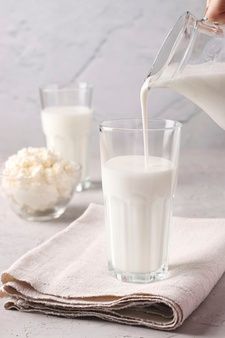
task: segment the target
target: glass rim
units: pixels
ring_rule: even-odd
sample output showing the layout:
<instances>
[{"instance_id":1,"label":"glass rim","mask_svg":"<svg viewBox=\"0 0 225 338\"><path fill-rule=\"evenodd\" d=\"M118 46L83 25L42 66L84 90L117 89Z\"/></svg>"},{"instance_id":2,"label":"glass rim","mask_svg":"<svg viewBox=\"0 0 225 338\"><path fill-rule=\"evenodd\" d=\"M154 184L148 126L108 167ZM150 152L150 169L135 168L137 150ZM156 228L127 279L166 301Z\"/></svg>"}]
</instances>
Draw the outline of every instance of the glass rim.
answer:
<instances>
[{"instance_id":1,"label":"glass rim","mask_svg":"<svg viewBox=\"0 0 225 338\"><path fill-rule=\"evenodd\" d=\"M45 85L39 87L39 91L42 93L46 93L65 92L76 92L82 90L87 90L92 91L94 86L86 82L82 81L83 82L76 82L73 84L68 84L62 85L55 83L53 83Z\"/></svg>"},{"instance_id":2,"label":"glass rim","mask_svg":"<svg viewBox=\"0 0 225 338\"><path fill-rule=\"evenodd\" d=\"M142 124L142 119L140 118L123 118L119 119L115 119L102 121L99 125L100 132L101 131L125 131L123 132L130 131L143 131L143 127L129 127L117 126L113 124L115 123L119 123L127 121L128 123L133 121L134 122L138 122ZM148 119L148 125L151 124L162 124L159 126L148 126L147 131L157 131L174 130L182 128L182 123L178 121L174 120L166 119Z\"/></svg>"}]
</instances>

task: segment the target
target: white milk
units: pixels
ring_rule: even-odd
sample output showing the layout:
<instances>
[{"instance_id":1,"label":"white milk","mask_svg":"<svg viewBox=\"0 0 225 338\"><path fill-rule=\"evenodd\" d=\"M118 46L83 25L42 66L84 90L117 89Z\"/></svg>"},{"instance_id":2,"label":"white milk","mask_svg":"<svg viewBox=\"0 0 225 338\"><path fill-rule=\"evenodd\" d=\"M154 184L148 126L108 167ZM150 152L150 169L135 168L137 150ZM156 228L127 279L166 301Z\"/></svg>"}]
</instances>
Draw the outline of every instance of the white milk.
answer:
<instances>
[{"instance_id":1,"label":"white milk","mask_svg":"<svg viewBox=\"0 0 225 338\"><path fill-rule=\"evenodd\" d=\"M58 107L49 107L42 110L41 115L43 130L46 137L47 147L59 153L64 159L73 161L82 165L82 174L81 181L85 180L88 176L88 170L87 166L88 158L88 148L91 125L92 117L92 113L91 109L85 106L62 106Z\"/></svg>"},{"instance_id":2,"label":"white milk","mask_svg":"<svg viewBox=\"0 0 225 338\"><path fill-rule=\"evenodd\" d=\"M172 196L174 185L174 177L175 169L170 161L162 158L154 157L149 158L148 170L145 169L144 156L129 155L125 156L114 157L103 164L102 170L103 188L106 211L106 221L108 236L108 250L109 260L113 269L117 271L136 273L145 273L154 272L166 265L167 242L168 230L171 213Z\"/></svg>"},{"instance_id":3,"label":"white milk","mask_svg":"<svg viewBox=\"0 0 225 338\"><path fill-rule=\"evenodd\" d=\"M144 156L128 156L112 158L103 167L103 176L105 201L108 213L107 218L108 234L110 241L111 263L114 269L124 271L142 273L157 270L164 264L165 244L171 209L172 192L174 184L173 179L175 170L172 166L172 162L165 159L149 156L148 144L152 141L148 139L148 115L147 104L149 89L153 87L168 87L187 97L201 108L220 126L225 130L225 63L208 63L206 64L187 65L182 72L173 77L177 65L168 66L158 80L155 76L146 79L141 89L140 96L142 113Z\"/></svg>"},{"instance_id":4,"label":"white milk","mask_svg":"<svg viewBox=\"0 0 225 338\"><path fill-rule=\"evenodd\" d=\"M142 113L144 147L145 163L148 163L148 133L147 129L148 119L147 102L150 88L159 87L168 87L183 95L197 105L209 115L221 128L225 129L225 63L220 63L210 62L208 63L189 65L186 66L183 71L174 76L177 66L177 64L169 65L158 80L155 76L147 78L141 88L140 96Z\"/></svg>"},{"instance_id":5,"label":"white milk","mask_svg":"<svg viewBox=\"0 0 225 338\"><path fill-rule=\"evenodd\" d=\"M149 91L149 78L147 78L143 84L141 88L140 95L141 109L142 115L143 135L144 152L145 162L145 166L147 169L148 163L149 149L148 144L149 140L148 139L148 113L147 106Z\"/></svg>"},{"instance_id":6,"label":"white milk","mask_svg":"<svg viewBox=\"0 0 225 338\"><path fill-rule=\"evenodd\" d=\"M158 81L150 81L152 87L168 87L183 95L197 105L209 115L221 128L225 129L225 63L220 63L210 62L208 63L192 65L187 65L181 73L172 80L168 80L173 72L174 70L174 66L169 66L162 75Z\"/></svg>"}]
</instances>

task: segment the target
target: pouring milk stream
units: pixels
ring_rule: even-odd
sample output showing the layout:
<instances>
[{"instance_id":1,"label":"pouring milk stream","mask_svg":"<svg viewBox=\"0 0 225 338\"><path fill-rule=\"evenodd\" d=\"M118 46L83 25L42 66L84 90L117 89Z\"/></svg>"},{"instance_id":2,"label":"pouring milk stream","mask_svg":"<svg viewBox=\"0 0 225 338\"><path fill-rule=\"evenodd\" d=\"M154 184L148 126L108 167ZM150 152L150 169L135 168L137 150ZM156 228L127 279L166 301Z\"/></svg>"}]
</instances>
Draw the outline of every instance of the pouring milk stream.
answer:
<instances>
[{"instance_id":1,"label":"pouring milk stream","mask_svg":"<svg viewBox=\"0 0 225 338\"><path fill-rule=\"evenodd\" d=\"M210 64L192 65L188 65L180 76L171 80L170 79L170 74L173 70L173 66L168 66L168 68L160 79L155 81L149 77L147 78L142 86L140 95L141 103L143 126L144 149L145 159L145 165L148 161L148 135L147 128L148 116L147 101L150 88L159 87L165 87L170 88L183 95L197 105L209 115L221 128L225 129L225 63L208 63Z\"/></svg>"},{"instance_id":2,"label":"pouring milk stream","mask_svg":"<svg viewBox=\"0 0 225 338\"><path fill-rule=\"evenodd\" d=\"M148 145L148 133L147 129L148 117L147 105L148 93L151 88L158 87L167 87L183 95L197 105L209 115L221 128L225 129L225 42L223 28L215 24L196 19L188 12L178 20L174 27L168 35L154 63L150 74L142 85L140 95L142 115L145 164L147 167L149 154Z\"/></svg>"},{"instance_id":3,"label":"pouring milk stream","mask_svg":"<svg viewBox=\"0 0 225 338\"><path fill-rule=\"evenodd\" d=\"M167 239L172 207L176 173L176 164L166 158L153 156L149 150L149 143L151 146L151 136L148 140L148 117L147 102L150 89L156 87L168 87L187 97L201 108L220 126L225 129L225 58L223 29L218 26L195 18L190 13L186 13L177 22L167 37L154 63L151 71L141 88L140 95L142 113L144 156L127 155L113 157L105 162L102 169L103 187L105 203L107 208L107 223L109 238L109 258L110 264L115 271L140 274L151 273L156 274L167 270Z\"/></svg>"}]
</instances>

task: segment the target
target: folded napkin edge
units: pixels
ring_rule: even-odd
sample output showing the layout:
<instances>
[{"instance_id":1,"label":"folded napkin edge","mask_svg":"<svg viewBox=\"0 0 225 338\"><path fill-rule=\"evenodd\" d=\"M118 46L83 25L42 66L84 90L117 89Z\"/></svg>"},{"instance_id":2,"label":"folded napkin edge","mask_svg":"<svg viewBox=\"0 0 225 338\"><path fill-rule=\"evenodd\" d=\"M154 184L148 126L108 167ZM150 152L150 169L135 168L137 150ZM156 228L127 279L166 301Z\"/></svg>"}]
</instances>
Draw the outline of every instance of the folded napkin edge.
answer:
<instances>
[{"instance_id":1,"label":"folded napkin edge","mask_svg":"<svg viewBox=\"0 0 225 338\"><path fill-rule=\"evenodd\" d=\"M183 322L182 313L179 309L174 309L172 317L168 318L169 321L156 320L156 317L151 317L151 313L149 318L144 315L140 317L135 315L130 317L129 312L134 310L134 314L138 308L135 311L135 305L133 309L128 307L128 315L125 308L125 313L119 311L101 308L97 309L97 308L90 309L86 308L81 309L67 310L62 311L56 307L43 306L36 305L32 303L22 300L14 298L6 302L4 306L6 310L18 310L24 312L34 312L47 314L54 315L61 317L74 318L79 318L92 317L103 319L114 322L119 322L122 324L132 325L136 325L151 328L162 330L173 330L180 326Z\"/></svg>"}]
</instances>

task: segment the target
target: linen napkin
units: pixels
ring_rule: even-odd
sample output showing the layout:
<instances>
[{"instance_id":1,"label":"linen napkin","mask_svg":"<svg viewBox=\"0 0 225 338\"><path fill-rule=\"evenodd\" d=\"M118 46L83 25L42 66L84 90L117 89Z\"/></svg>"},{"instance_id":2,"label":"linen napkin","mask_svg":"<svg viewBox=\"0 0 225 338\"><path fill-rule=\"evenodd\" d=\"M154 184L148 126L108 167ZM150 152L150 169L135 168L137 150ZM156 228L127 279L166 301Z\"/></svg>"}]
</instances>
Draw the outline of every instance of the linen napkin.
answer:
<instances>
[{"instance_id":1,"label":"linen napkin","mask_svg":"<svg viewBox=\"0 0 225 338\"><path fill-rule=\"evenodd\" d=\"M204 299L222 275L225 269L225 220L219 219L198 219L174 218L171 226L169 272L168 279L148 284L132 284L121 282L111 276L107 270L104 224L104 211L103 206L91 204L83 215L64 230L29 252L19 259L1 276L2 284L1 297L10 297L5 304L5 309L15 309L27 312L35 312L71 318L92 317L125 324L145 326L151 328L166 330L171 330L181 325L183 322Z\"/></svg>"}]
</instances>

